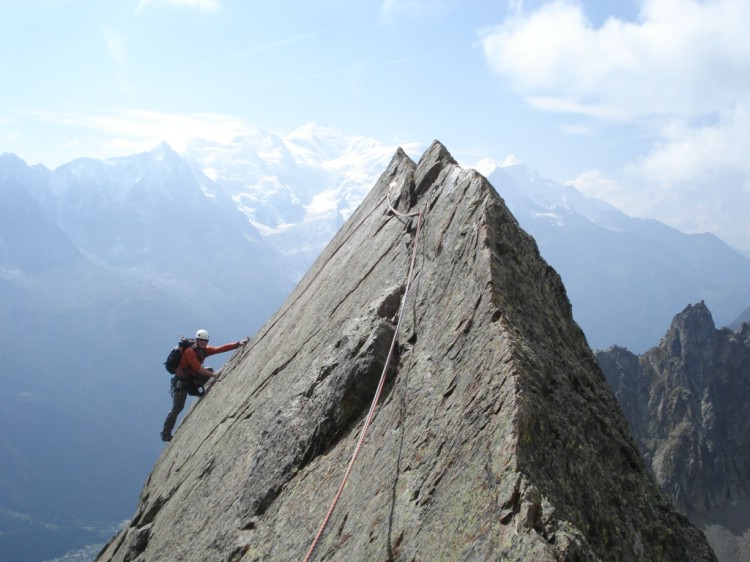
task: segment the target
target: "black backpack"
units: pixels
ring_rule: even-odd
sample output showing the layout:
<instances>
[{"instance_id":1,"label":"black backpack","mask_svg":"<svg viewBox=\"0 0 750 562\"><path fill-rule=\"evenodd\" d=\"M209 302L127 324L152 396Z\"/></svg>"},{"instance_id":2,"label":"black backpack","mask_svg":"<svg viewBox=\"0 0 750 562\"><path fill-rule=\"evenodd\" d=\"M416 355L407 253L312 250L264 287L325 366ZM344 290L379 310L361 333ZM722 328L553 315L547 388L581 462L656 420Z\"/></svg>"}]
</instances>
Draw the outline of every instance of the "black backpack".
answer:
<instances>
[{"instance_id":1,"label":"black backpack","mask_svg":"<svg viewBox=\"0 0 750 562\"><path fill-rule=\"evenodd\" d=\"M169 352L167 359L164 363L166 370L171 374L175 374L181 360L184 349L191 347L195 344L195 339L181 338L177 345Z\"/></svg>"}]
</instances>

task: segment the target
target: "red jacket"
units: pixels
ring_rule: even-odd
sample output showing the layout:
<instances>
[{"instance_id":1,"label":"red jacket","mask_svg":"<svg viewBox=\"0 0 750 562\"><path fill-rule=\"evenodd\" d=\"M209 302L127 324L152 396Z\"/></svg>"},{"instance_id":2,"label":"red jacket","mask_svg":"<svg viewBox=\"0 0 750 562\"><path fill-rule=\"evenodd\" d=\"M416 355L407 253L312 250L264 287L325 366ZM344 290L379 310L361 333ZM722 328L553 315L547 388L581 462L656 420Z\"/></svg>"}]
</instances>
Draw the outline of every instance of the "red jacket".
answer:
<instances>
[{"instance_id":1,"label":"red jacket","mask_svg":"<svg viewBox=\"0 0 750 562\"><path fill-rule=\"evenodd\" d=\"M239 347L239 342L234 342L217 347L207 346L202 350L196 347L191 347L184 350L182 354L181 360L176 372L177 375L183 377L193 376L198 374L206 357L216 354L236 349Z\"/></svg>"}]
</instances>

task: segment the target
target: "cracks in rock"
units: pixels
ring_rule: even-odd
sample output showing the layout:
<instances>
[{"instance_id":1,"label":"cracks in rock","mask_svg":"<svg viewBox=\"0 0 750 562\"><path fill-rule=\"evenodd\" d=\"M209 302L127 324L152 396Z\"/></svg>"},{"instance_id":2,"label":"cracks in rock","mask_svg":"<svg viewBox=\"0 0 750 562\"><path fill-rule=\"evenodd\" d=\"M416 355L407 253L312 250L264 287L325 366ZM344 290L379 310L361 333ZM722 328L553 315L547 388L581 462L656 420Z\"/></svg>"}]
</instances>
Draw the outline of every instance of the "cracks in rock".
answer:
<instances>
[{"instance_id":1,"label":"cracks in rock","mask_svg":"<svg viewBox=\"0 0 750 562\"><path fill-rule=\"evenodd\" d=\"M132 521L130 527L133 528L151 523L154 521L157 514L166 503L167 499L163 496L159 496L146 511L137 514ZM143 502L145 506L147 500L145 498Z\"/></svg>"},{"instance_id":2,"label":"cracks in rock","mask_svg":"<svg viewBox=\"0 0 750 562\"><path fill-rule=\"evenodd\" d=\"M387 558L388 562L394 561L400 558L401 545L404 538L403 528L394 541L393 536L394 532L394 522L397 498L397 492L400 478L406 432L405 422L407 415L407 398L409 382L409 376L415 363L415 358L412 349L417 339L416 330L408 340L412 348L402 350L401 357L409 357L403 368L403 382L399 385L401 389L398 405L398 416L396 422L396 428L398 432L398 451L395 462L393 479L390 490L390 505L387 523L387 534L386 538ZM404 471L408 470L408 466Z\"/></svg>"},{"instance_id":3,"label":"cracks in rock","mask_svg":"<svg viewBox=\"0 0 750 562\"><path fill-rule=\"evenodd\" d=\"M349 298L352 294L356 293L363 282L370 276L372 272L388 254L392 253L400 240L396 239L394 243L386 248L377 259L376 259L368 270L360 275L356 285L349 290L331 310L329 314L329 318L334 317L337 311Z\"/></svg>"},{"instance_id":4,"label":"cracks in rock","mask_svg":"<svg viewBox=\"0 0 750 562\"><path fill-rule=\"evenodd\" d=\"M133 560L146 550L150 539L151 533L155 519L158 513L167 502L169 498L179 487L178 485L168 496L158 496L146 511L142 511L136 514L126 532L122 534L121 538L111 554L115 554L127 543L127 552L124 557L125 560ZM147 494L142 500L141 505L146 505L149 498Z\"/></svg>"},{"instance_id":5,"label":"cracks in rock","mask_svg":"<svg viewBox=\"0 0 750 562\"><path fill-rule=\"evenodd\" d=\"M318 370L313 381L297 395L286 410L283 406L274 416L266 418L263 438L254 455L257 459L250 469L241 501L241 520L248 524L268 510L287 484L302 469L320 455L331 449L350 429L360 422L373 398L389 351L396 327L387 319L370 316L370 330L362 329L362 320L356 321L353 333L344 336L330 351L332 355ZM390 293L370 311L388 314L398 299L393 299ZM383 390L386 395L392 386L391 381ZM290 438L295 444L290 449Z\"/></svg>"},{"instance_id":6,"label":"cracks in rock","mask_svg":"<svg viewBox=\"0 0 750 562\"><path fill-rule=\"evenodd\" d=\"M343 544L351 535L344 534L344 529L347 521L349 517L349 513L346 513L343 517L341 522L338 527L337 534L340 538L340 544Z\"/></svg>"},{"instance_id":7,"label":"cracks in rock","mask_svg":"<svg viewBox=\"0 0 750 562\"><path fill-rule=\"evenodd\" d=\"M316 427L304 460L308 462L326 450L335 445L339 438L365 415L372 400L383 369L395 328L388 320L381 320L367 340L355 342L350 351L352 358L337 365L329 375L335 370L348 370L348 374L338 373L336 379L331 381L331 386L335 385L334 399L324 406L323 415ZM393 382L391 376L384 389L384 397L390 392ZM394 374L394 366L389 367L389 375Z\"/></svg>"},{"instance_id":8,"label":"cracks in rock","mask_svg":"<svg viewBox=\"0 0 750 562\"><path fill-rule=\"evenodd\" d=\"M272 379L287 368L315 336L319 333L321 328L317 328L306 341L302 343L292 355L271 371L248 395L243 408L233 415L223 418L219 425L228 419L239 418L244 421L249 420L253 415L256 406L251 399L256 396L266 388Z\"/></svg>"},{"instance_id":9,"label":"cracks in rock","mask_svg":"<svg viewBox=\"0 0 750 562\"><path fill-rule=\"evenodd\" d=\"M272 379L286 368L297 356L304 347L303 343L292 355L280 365L274 368L269 375L264 378L252 391L249 395L248 399L253 397L262 392ZM318 330L306 341L309 341L319 330Z\"/></svg>"},{"instance_id":10,"label":"cracks in rock","mask_svg":"<svg viewBox=\"0 0 750 562\"><path fill-rule=\"evenodd\" d=\"M509 496L501 505L498 500L500 510L499 517L500 524L508 527L515 519L518 530L522 528L528 531L533 531L549 544L554 545L556 541L553 509L545 519L545 504L549 509L549 506L535 486L527 484L521 474L517 474L515 481L512 485Z\"/></svg>"},{"instance_id":11,"label":"cracks in rock","mask_svg":"<svg viewBox=\"0 0 750 562\"><path fill-rule=\"evenodd\" d=\"M215 460L214 458L211 458L207 466L202 470L197 479L200 480L211 474L214 468Z\"/></svg>"},{"instance_id":12,"label":"cracks in rock","mask_svg":"<svg viewBox=\"0 0 750 562\"><path fill-rule=\"evenodd\" d=\"M228 558L228 562L240 562L243 560L244 556L250 549L250 545L241 545L243 546L238 546L229 554Z\"/></svg>"},{"instance_id":13,"label":"cracks in rock","mask_svg":"<svg viewBox=\"0 0 750 562\"><path fill-rule=\"evenodd\" d=\"M114 544L112 551L112 558L116 555L125 542L128 537L127 533L121 532L113 538L102 550L97 557L98 560L102 555L110 546Z\"/></svg>"},{"instance_id":14,"label":"cracks in rock","mask_svg":"<svg viewBox=\"0 0 750 562\"><path fill-rule=\"evenodd\" d=\"M441 464L441 456L446 441L440 441L437 446L437 450L430 456L434 459L432 465L426 470L426 474L422 477L420 482L414 488L412 492L411 499L419 506L423 506L429 503L435 490L449 468L451 463L448 460L438 471L438 465ZM436 436L430 435L424 441L427 445ZM422 495L423 489L427 484L428 488L426 495ZM422 458L419 454L417 457L419 464L422 464ZM429 485L426 483L432 479Z\"/></svg>"},{"instance_id":15,"label":"cracks in rock","mask_svg":"<svg viewBox=\"0 0 750 562\"><path fill-rule=\"evenodd\" d=\"M445 221L443 229L440 231L435 248L435 253L438 257L442 252L444 239L448 231L452 225L455 217L458 211L458 206L455 206L453 209L451 214L447 221Z\"/></svg>"},{"instance_id":16,"label":"cracks in rock","mask_svg":"<svg viewBox=\"0 0 750 562\"><path fill-rule=\"evenodd\" d=\"M255 502L252 511L256 517L263 515L283 489L283 484L278 486L275 486L267 490L265 494ZM254 524L251 520L243 528L247 527Z\"/></svg>"},{"instance_id":17,"label":"cracks in rock","mask_svg":"<svg viewBox=\"0 0 750 562\"><path fill-rule=\"evenodd\" d=\"M478 310L482 301L481 294L475 301L470 311L465 313L454 330L454 334L451 340L447 345L445 353L449 359L456 359L463 351L463 345L474 324L474 320L477 315Z\"/></svg>"},{"instance_id":18,"label":"cracks in rock","mask_svg":"<svg viewBox=\"0 0 750 562\"><path fill-rule=\"evenodd\" d=\"M128 550L128 554L131 560L137 557L146 550L150 539L152 525L151 523L139 528L134 531Z\"/></svg>"},{"instance_id":19,"label":"cracks in rock","mask_svg":"<svg viewBox=\"0 0 750 562\"><path fill-rule=\"evenodd\" d=\"M302 394L304 397L309 399L313 394L317 386L328 378L333 371L338 367L339 363L338 361L333 361L332 363L326 364L320 367L318 374L315 379L313 383Z\"/></svg>"},{"instance_id":20,"label":"cracks in rock","mask_svg":"<svg viewBox=\"0 0 750 562\"><path fill-rule=\"evenodd\" d=\"M394 562L401 559L401 547L404 538L405 532L402 530L395 540L392 545L389 540L386 562Z\"/></svg>"},{"instance_id":21,"label":"cracks in rock","mask_svg":"<svg viewBox=\"0 0 750 562\"><path fill-rule=\"evenodd\" d=\"M442 395L443 401L447 399L452 395L455 390L457 386L457 376L454 376L454 377L449 385L449 387L444 391Z\"/></svg>"},{"instance_id":22,"label":"cracks in rock","mask_svg":"<svg viewBox=\"0 0 750 562\"><path fill-rule=\"evenodd\" d=\"M373 308L377 317L388 320L392 322L396 321L400 307L403 294L405 290L405 286L402 284L390 288L385 291L384 295L381 299Z\"/></svg>"},{"instance_id":23,"label":"cracks in rock","mask_svg":"<svg viewBox=\"0 0 750 562\"><path fill-rule=\"evenodd\" d=\"M508 525L512 520L520 511L520 504L521 494L520 490L522 479L521 475L518 475L510 495L500 506L500 522L504 525Z\"/></svg>"}]
</instances>

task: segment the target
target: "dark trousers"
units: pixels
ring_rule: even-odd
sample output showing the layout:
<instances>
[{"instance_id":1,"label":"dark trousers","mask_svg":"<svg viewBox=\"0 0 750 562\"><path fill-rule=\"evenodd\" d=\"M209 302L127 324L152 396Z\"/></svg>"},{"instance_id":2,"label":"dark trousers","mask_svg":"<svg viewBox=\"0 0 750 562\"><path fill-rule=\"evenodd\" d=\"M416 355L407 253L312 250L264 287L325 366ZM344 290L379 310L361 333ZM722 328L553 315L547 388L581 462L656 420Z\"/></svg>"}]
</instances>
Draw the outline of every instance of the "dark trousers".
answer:
<instances>
[{"instance_id":1,"label":"dark trousers","mask_svg":"<svg viewBox=\"0 0 750 562\"><path fill-rule=\"evenodd\" d=\"M171 411L168 414L165 420L163 428L162 435L170 435L176 423L177 419L185 404L188 393L187 385L173 384L172 387L173 402Z\"/></svg>"}]
</instances>

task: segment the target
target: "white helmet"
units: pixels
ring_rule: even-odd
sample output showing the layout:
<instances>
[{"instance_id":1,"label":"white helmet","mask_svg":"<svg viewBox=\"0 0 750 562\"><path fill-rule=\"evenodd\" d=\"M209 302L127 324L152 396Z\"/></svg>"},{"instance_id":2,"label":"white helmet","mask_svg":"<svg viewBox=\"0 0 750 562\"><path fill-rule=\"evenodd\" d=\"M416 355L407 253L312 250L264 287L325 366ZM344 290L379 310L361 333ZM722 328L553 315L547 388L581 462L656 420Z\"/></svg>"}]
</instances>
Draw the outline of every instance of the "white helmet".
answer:
<instances>
[{"instance_id":1,"label":"white helmet","mask_svg":"<svg viewBox=\"0 0 750 562\"><path fill-rule=\"evenodd\" d=\"M209 339L209 335L207 331L203 329L201 329L196 332L195 339L200 339L207 340Z\"/></svg>"}]
</instances>

